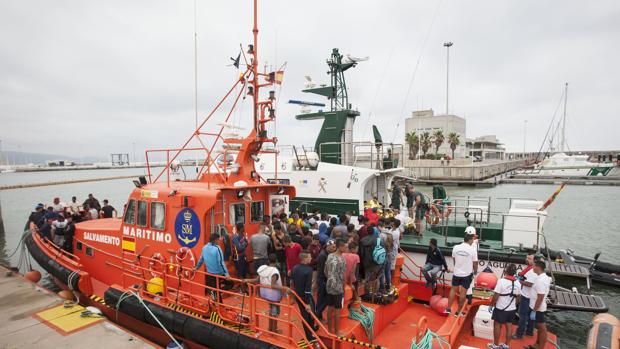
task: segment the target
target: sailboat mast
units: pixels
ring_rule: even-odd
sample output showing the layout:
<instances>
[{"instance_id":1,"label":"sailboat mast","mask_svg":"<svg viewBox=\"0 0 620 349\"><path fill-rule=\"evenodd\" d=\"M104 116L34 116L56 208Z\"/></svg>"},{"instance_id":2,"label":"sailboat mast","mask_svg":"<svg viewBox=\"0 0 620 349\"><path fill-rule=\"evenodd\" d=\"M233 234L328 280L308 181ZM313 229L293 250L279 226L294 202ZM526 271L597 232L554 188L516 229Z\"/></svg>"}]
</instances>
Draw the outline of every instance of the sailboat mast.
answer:
<instances>
[{"instance_id":1,"label":"sailboat mast","mask_svg":"<svg viewBox=\"0 0 620 349\"><path fill-rule=\"evenodd\" d=\"M564 104L563 116L562 123L562 129L561 150L562 152L566 151L566 137L565 133L566 121L567 101L568 87L568 83L565 83Z\"/></svg>"}]
</instances>

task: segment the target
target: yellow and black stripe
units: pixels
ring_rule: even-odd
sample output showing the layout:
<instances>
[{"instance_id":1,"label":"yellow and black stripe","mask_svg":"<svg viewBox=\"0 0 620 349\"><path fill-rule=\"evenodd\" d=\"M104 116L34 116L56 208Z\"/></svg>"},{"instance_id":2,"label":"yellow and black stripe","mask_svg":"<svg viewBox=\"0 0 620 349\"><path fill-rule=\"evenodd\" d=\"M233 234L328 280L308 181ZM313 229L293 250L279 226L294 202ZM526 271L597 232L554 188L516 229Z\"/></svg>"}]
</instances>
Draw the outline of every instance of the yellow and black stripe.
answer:
<instances>
[{"instance_id":1,"label":"yellow and black stripe","mask_svg":"<svg viewBox=\"0 0 620 349\"><path fill-rule=\"evenodd\" d=\"M253 330L243 325L235 324L231 324L226 322L221 318L217 312L211 312L209 319L211 322L227 327L236 331L239 331L245 334L251 335L255 334Z\"/></svg>"},{"instance_id":2,"label":"yellow and black stripe","mask_svg":"<svg viewBox=\"0 0 620 349\"><path fill-rule=\"evenodd\" d=\"M175 311L190 315L195 316L193 317L203 318L203 315L200 314L191 310L189 310L181 306L177 305L173 303L169 303L168 306L170 308L174 310Z\"/></svg>"},{"instance_id":3,"label":"yellow and black stripe","mask_svg":"<svg viewBox=\"0 0 620 349\"><path fill-rule=\"evenodd\" d=\"M302 339L297 342L297 346L300 348L310 348L312 344L316 343L318 341L315 339L309 342L304 339Z\"/></svg>"},{"instance_id":4,"label":"yellow and black stripe","mask_svg":"<svg viewBox=\"0 0 620 349\"><path fill-rule=\"evenodd\" d=\"M101 304L105 306L107 306L104 299L94 294L93 294L89 296L90 299Z\"/></svg>"},{"instance_id":5,"label":"yellow and black stripe","mask_svg":"<svg viewBox=\"0 0 620 349\"><path fill-rule=\"evenodd\" d=\"M382 347L378 345L373 344L359 341L358 340L340 336L337 336L338 339L344 341L348 342L364 347L376 349L381 349Z\"/></svg>"}]
</instances>

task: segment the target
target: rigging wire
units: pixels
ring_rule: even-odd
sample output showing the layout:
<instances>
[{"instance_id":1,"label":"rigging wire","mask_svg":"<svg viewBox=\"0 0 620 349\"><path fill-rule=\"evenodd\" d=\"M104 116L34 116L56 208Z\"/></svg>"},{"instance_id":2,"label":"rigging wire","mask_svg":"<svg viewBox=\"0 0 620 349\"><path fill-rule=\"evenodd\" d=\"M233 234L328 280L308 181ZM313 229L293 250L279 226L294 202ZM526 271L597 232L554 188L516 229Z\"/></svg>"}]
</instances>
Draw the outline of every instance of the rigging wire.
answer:
<instances>
[{"instance_id":1,"label":"rigging wire","mask_svg":"<svg viewBox=\"0 0 620 349\"><path fill-rule=\"evenodd\" d=\"M438 13L441 6L442 0L439 0L435 9L432 20L422 45L411 79L410 79L405 98L400 111L398 115L399 119L395 128L393 139L392 138L392 143L394 142L402 119L403 119L403 114L407 104L410 92L416 76L423 53L431 33Z\"/></svg>"},{"instance_id":2,"label":"rigging wire","mask_svg":"<svg viewBox=\"0 0 620 349\"><path fill-rule=\"evenodd\" d=\"M393 44L386 64L384 67L381 77L371 104L366 122L363 129L364 131L363 138L361 139L365 139L368 132L368 127L372 118L373 114L374 107L379 94L389 66L391 62L395 48Z\"/></svg>"},{"instance_id":3,"label":"rigging wire","mask_svg":"<svg viewBox=\"0 0 620 349\"><path fill-rule=\"evenodd\" d=\"M547 140L549 135L549 133L552 129L553 128L555 119L557 115L559 109L562 103L562 98L563 100L565 91L563 91L560 97L559 101L553 114L552 119L546 133L538 152L536 157L535 162L538 162L540 156ZM557 132L555 130L552 134L552 139L554 134Z\"/></svg>"}]
</instances>

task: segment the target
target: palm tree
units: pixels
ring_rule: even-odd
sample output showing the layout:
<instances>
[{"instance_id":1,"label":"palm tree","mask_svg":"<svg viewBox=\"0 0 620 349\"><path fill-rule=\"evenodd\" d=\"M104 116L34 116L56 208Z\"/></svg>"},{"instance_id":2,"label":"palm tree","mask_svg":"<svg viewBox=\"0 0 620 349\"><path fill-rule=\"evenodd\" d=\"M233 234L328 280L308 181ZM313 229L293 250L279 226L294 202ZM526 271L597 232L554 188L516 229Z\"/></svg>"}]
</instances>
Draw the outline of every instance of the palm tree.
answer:
<instances>
[{"instance_id":1,"label":"palm tree","mask_svg":"<svg viewBox=\"0 0 620 349\"><path fill-rule=\"evenodd\" d=\"M444 143L445 137L442 130L438 129L433 134L432 140L435 146L435 156L437 159L438 150L440 146Z\"/></svg>"},{"instance_id":2,"label":"palm tree","mask_svg":"<svg viewBox=\"0 0 620 349\"><path fill-rule=\"evenodd\" d=\"M431 136L429 132L423 132L420 139L421 145L421 149L423 153L423 157L426 157L426 155L432 144L431 140Z\"/></svg>"},{"instance_id":3,"label":"palm tree","mask_svg":"<svg viewBox=\"0 0 620 349\"><path fill-rule=\"evenodd\" d=\"M452 157L454 160L454 153L456 149L456 148L460 143L459 135L456 133L453 132L448 135L448 142L452 151Z\"/></svg>"},{"instance_id":4,"label":"palm tree","mask_svg":"<svg viewBox=\"0 0 620 349\"><path fill-rule=\"evenodd\" d=\"M409 146L409 159L411 160L415 159L419 151L419 138L416 132L406 133L406 139L405 139Z\"/></svg>"}]
</instances>

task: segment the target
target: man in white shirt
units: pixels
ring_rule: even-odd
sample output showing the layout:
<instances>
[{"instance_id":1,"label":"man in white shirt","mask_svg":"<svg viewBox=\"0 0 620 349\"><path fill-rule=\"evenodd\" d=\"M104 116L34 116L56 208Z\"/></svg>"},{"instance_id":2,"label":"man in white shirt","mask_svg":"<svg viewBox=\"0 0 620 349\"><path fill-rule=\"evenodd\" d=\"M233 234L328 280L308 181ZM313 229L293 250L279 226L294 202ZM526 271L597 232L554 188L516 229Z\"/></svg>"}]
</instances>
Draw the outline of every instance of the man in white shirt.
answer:
<instances>
[{"instance_id":1,"label":"man in white shirt","mask_svg":"<svg viewBox=\"0 0 620 349\"><path fill-rule=\"evenodd\" d=\"M529 305L532 291L531 292L532 287L538 276L533 270L534 260L535 258L533 254L528 254L526 258L526 268L522 270L519 274L520 283L522 287L521 292L521 301L519 305L519 322L518 327L512 339L522 339L525 333L529 336L534 336L534 321L530 321L530 314L531 310Z\"/></svg>"},{"instance_id":2,"label":"man in white shirt","mask_svg":"<svg viewBox=\"0 0 620 349\"><path fill-rule=\"evenodd\" d=\"M532 287L532 296L530 299L530 307L532 311L530 315L531 320L536 321L537 335L537 340L535 344L537 348L544 348L547 341L547 335L546 320L545 316L547 308L547 298L550 290L551 278L545 274L546 263L540 260L535 260L533 270L538 275Z\"/></svg>"},{"instance_id":3,"label":"man in white shirt","mask_svg":"<svg viewBox=\"0 0 620 349\"><path fill-rule=\"evenodd\" d=\"M393 209L393 210L395 214L394 218L400 221L399 229L401 234L403 234L405 230L405 225L406 217L400 209Z\"/></svg>"},{"instance_id":4,"label":"man in white shirt","mask_svg":"<svg viewBox=\"0 0 620 349\"><path fill-rule=\"evenodd\" d=\"M511 339L511 332L512 322L515 317L517 305L519 299L521 287L515 276L517 268L514 264L509 264L506 268L505 276L497 282L489 309L492 313L492 318L494 321L494 342L488 346L491 349L499 349L509 347ZM505 326L506 343L500 343L501 331L501 326Z\"/></svg>"},{"instance_id":5,"label":"man in white shirt","mask_svg":"<svg viewBox=\"0 0 620 349\"><path fill-rule=\"evenodd\" d=\"M65 211L66 206L67 205L59 200L61 199L57 197L53 199L53 203L49 206L53 207L54 212L60 213Z\"/></svg>"},{"instance_id":6,"label":"man in white shirt","mask_svg":"<svg viewBox=\"0 0 620 349\"><path fill-rule=\"evenodd\" d=\"M69 202L68 207L71 213L74 214L79 214L80 209L81 205L77 202L77 200L76 196L73 196L70 203Z\"/></svg>"},{"instance_id":7,"label":"man in white shirt","mask_svg":"<svg viewBox=\"0 0 620 349\"><path fill-rule=\"evenodd\" d=\"M458 306L455 316L465 315L462 311L463 309L467 290L471 285L474 275L477 274L478 264L478 256L477 251L472 245L474 240L473 235L466 234L464 238L464 242L453 247L452 256L454 260L454 270L449 297L448 306L445 311L448 316L451 312L451 308L457 288L459 293Z\"/></svg>"}]
</instances>

